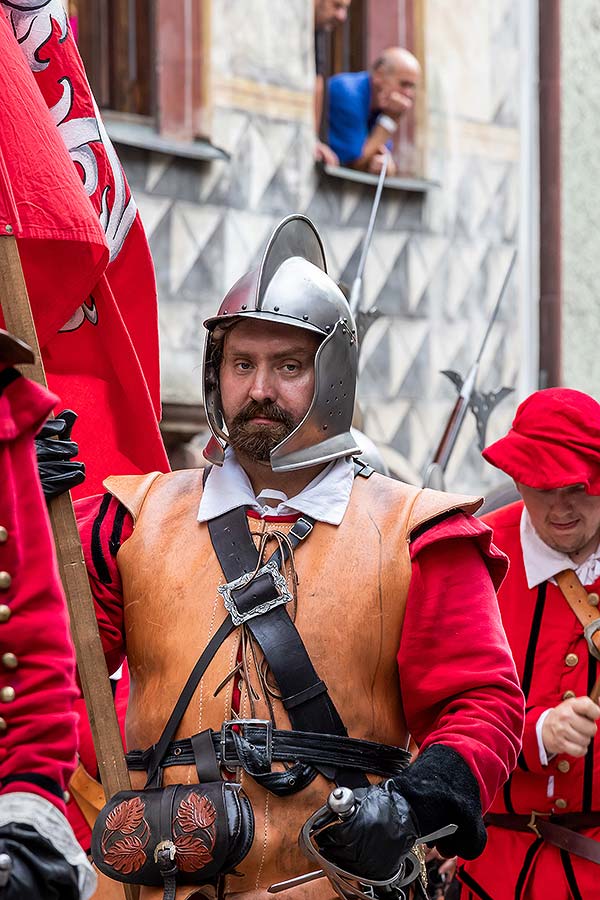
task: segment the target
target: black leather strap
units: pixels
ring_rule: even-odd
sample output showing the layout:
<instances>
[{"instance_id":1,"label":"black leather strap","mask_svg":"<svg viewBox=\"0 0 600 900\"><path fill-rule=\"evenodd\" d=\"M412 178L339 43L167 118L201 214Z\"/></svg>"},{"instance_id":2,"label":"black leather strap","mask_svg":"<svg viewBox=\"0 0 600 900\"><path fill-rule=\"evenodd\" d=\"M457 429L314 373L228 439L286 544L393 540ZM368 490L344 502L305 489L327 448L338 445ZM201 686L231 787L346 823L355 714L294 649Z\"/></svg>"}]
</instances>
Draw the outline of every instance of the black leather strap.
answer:
<instances>
[{"instance_id":1,"label":"black leather strap","mask_svg":"<svg viewBox=\"0 0 600 900\"><path fill-rule=\"evenodd\" d=\"M220 646L234 629L233 622L228 618L222 624L201 655L193 670L192 670L158 742L152 749L152 755L149 762L146 787L158 787L160 782L160 765L169 745L172 741L182 718L204 673Z\"/></svg>"},{"instance_id":2,"label":"black leather strap","mask_svg":"<svg viewBox=\"0 0 600 900\"><path fill-rule=\"evenodd\" d=\"M149 763L146 787L157 787L160 783L161 762L173 738L200 681L222 643L233 631L235 627L229 616L222 624L203 652L188 678L158 742L154 747ZM251 571L255 568L258 554L254 546L247 522L245 506L235 511L242 514L244 528L240 542L237 546L235 538L228 534L225 544L231 559L229 566L244 566L243 572ZM313 521L306 517L297 520L288 536L293 548L311 532ZM278 549L271 558L281 565L281 555ZM248 541L254 552L254 559L248 549ZM287 546L284 550L284 560L289 555ZM226 517L222 516L212 521L221 521ZM242 520L237 516L238 527ZM238 602L241 602L239 598L242 592L238 592ZM226 521L225 527L229 527Z\"/></svg>"},{"instance_id":3,"label":"black leather strap","mask_svg":"<svg viewBox=\"0 0 600 900\"><path fill-rule=\"evenodd\" d=\"M211 739L211 734L209 730L205 730L192 736L189 742L197 772L198 778L200 784L210 782L219 781L221 776L215 748ZM163 767L166 767L166 763L163 759Z\"/></svg>"},{"instance_id":4,"label":"black leather strap","mask_svg":"<svg viewBox=\"0 0 600 900\"><path fill-rule=\"evenodd\" d=\"M219 733L208 729L189 739L181 739L171 743L162 761L163 768L176 765L193 765L198 756L194 749L202 747L202 756L215 758L218 765L224 762L241 765L238 755L240 740L254 747L265 759L269 766L274 762L292 762L296 761L351 768L383 777L392 777L402 772L410 760L410 753L398 747L343 736L274 729L268 733L263 724L241 721L238 726L234 720ZM144 751L134 750L126 754L128 768L133 771L142 771L146 769L154 748ZM205 775L200 781L216 780Z\"/></svg>"},{"instance_id":5,"label":"black leather strap","mask_svg":"<svg viewBox=\"0 0 600 900\"><path fill-rule=\"evenodd\" d=\"M293 729L301 732L347 737L347 732L324 684L316 673L298 631L283 606L277 605L261 615L246 619L247 626L261 648L282 695ZM213 547L228 583L235 581L243 575L256 569L260 561L247 521L247 507L238 507L210 521L208 527ZM207 646L190 674L159 740L146 754L144 765L148 772L146 788L160 786L161 768L182 718L204 673L224 640L231 634L235 627L229 617L222 624ZM272 772L263 755L240 735L234 733L231 739L235 745L236 756L256 780L274 793L290 793L309 783L317 774L309 765L299 762L285 772ZM278 598L279 594L271 574L265 573L232 593L236 608L244 617L259 607ZM360 770L342 767L321 757L315 763L315 768L328 779L352 788L368 786L369 782L363 772L370 771L376 774L376 769ZM311 531L315 521L305 515L296 521L287 536L293 550ZM269 560L278 568L289 558L289 548L285 543L281 551L278 547Z\"/></svg>"},{"instance_id":6,"label":"black leather strap","mask_svg":"<svg viewBox=\"0 0 600 900\"><path fill-rule=\"evenodd\" d=\"M246 626L262 650L282 696L284 705L292 701L287 708L292 728L297 731L346 736L347 731L323 683L315 670L297 629L283 606L277 606L262 615L246 620ZM238 507L210 521L208 527L214 550L228 583L235 581L243 574L256 569L260 558L250 533L245 507ZM236 605L246 613L252 607L257 607L272 600L274 587L271 575L264 575L237 593ZM352 770L342 770L336 766L319 763L315 767L328 779L352 788L369 785L365 775ZM304 523L309 521L312 530L312 521L305 517L296 522L288 537L297 543L306 536ZM262 775L252 773L257 781L265 780ZM278 550L271 559L277 559Z\"/></svg>"}]
</instances>

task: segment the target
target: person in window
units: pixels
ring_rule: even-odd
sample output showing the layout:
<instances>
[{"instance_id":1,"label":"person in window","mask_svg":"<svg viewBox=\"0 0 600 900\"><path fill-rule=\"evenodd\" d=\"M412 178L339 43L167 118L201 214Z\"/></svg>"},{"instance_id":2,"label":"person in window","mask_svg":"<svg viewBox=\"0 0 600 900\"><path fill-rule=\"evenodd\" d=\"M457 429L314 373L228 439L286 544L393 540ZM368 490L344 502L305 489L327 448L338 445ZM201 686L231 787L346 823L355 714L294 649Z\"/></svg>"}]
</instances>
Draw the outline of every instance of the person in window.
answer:
<instances>
[{"instance_id":1,"label":"person in window","mask_svg":"<svg viewBox=\"0 0 600 900\"><path fill-rule=\"evenodd\" d=\"M316 132L315 159L328 165L339 165L339 159L327 144L321 141L320 137L325 91L326 59L326 48L325 43L330 33L336 28L344 24L347 18L351 0L314 0L315 46L315 64L316 70L315 93L315 124Z\"/></svg>"},{"instance_id":2,"label":"person in window","mask_svg":"<svg viewBox=\"0 0 600 900\"><path fill-rule=\"evenodd\" d=\"M537 391L520 404L509 433L482 452L486 460L513 478L523 499L491 513L483 518L493 529L495 542L509 556L510 568L497 599L527 701L523 748L518 767L494 800L488 818L488 845L480 859L459 866L463 900L492 897L496 900L587 900L599 896L600 852L600 747L596 734L600 711L597 695L599 633L585 635L584 628L597 622L600 587L600 404L587 394L564 387ZM576 597L575 609L567 597Z\"/></svg>"},{"instance_id":3,"label":"person in window","mask_svg":"<svg viewBox=\"0 0 600 900\"><path fill-rule=\"evenodd\" d=\"M412 53L402 47L390 47L375 61L369 71L340 73L328 80L328 142L342 165L373 173L380 173L386 149L391 147L391 140L401 118L412 108L421 76L421 66ZM398 169L391 158L388 165L388 175L394 175Z\"/></svg>"}]
</instances>

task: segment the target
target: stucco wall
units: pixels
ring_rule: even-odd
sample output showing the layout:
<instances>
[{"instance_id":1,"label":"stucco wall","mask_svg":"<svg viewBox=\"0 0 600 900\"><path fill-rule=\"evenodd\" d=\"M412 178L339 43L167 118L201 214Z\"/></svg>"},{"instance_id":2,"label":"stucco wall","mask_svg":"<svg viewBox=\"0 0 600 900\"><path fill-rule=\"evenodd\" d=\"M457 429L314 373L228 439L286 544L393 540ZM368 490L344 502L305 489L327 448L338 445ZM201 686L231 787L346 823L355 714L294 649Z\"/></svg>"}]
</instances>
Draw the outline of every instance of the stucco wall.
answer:
<instances>
[{"instance_id":1,"label":"stucco wall","mask_svg":"<svg viewBox=\"0 0 600 900\"><path fill-rule=\"evenodd\" d=\"M600 205L600 97L598 90L598 61L600 57L600 7L596 0L563 0L561 7L561 69L562 91L561 122L563 286L562 334L563 338L563 384L591 393L600 399L600 356L597 351L600 340L599 286L600 282L599 215Z\"/></svg>"},{"instance_id":2,"label":"stucco wall","mask_svg":"<svg viewBox=\"0 0 600 900\"><path fill-rule=\"evenodd\" d=\"M455 399L454 390L439 371L450 367L464 375L473 360L518 239L520 207L519 166L520 141L519 0L429 0L425 4L425 62L427 85L424 122L425 174L438 184L424 195L386 189L365 274L365 306L376 305L381 315L363 340L359 396L365 429L398 475L418 483ZM270 231L281 217L296 210L310 215L322 231L332 276L353 282L374 188L319 175L312 163L312 104L313 72L311 4L306 0L286 0L286 4L254 0L250 17L246 0L219 0L219 17L213 17L212 57L213 142L232 154L228 162L201 163L131 151L121 154L151 240L159 284L164 400L182 403L200 402L199 365L202 343L201 319L214 310L228 287L257 260ZM521 323L514 277L481 365L480 386L486 391L519 381ZM480 462L473 423L469 418L448 471L449 488L474 491L498 479ZM492 417L490 438L501 432L511 419L515 403L507 400Z\"/></svg>"}]
</instances>

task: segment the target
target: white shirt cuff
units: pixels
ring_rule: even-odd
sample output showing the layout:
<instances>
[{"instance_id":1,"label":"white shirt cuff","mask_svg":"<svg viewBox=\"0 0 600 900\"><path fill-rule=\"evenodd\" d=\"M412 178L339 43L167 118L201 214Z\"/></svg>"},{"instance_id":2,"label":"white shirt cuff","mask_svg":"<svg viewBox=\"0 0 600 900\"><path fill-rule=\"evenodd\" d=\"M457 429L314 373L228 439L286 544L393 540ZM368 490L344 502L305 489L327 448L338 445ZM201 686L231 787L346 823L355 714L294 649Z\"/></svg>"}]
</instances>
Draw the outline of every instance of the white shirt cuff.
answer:
<instances>
[{"instance_id":1,"label":"white shirt cuff","mask_svg":"<svg viewBox=\"0 0 600 900\"><path fill-rule=\"evenodd\" d=\"M536 732L540 762L542 766L547 766L555 754L549 756L544 745L542 737L542 730L544 722L548 714L552 710L549 708L540 715L536 724Z\"/></svg>"},{"instance_id":2,"label":"white shirt cuff","mask_svg":"<svg viewBox=\"0 0 600 900\"><path fill-rule=\"evenodd\" d=\"M20 822L33 828L62 854L70 865L76 869L81 900L89 900L96 890L96 876L85 854L77 841L69 823L63 814L49 801L37 794L22 792L11 792L0 795L0 827L13 822Z\"/></svg>"}]
</instances>

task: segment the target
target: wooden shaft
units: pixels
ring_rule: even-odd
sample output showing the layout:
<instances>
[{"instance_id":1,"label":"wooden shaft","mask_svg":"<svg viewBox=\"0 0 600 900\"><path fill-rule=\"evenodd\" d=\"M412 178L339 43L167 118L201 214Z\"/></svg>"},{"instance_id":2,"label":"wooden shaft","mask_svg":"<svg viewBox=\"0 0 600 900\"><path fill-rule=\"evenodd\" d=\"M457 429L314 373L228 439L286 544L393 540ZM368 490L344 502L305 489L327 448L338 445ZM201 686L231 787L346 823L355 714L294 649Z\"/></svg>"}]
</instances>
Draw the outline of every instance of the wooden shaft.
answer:
<instances>
[{"instance_id":1,"label":"wooden shaft","mask_svg":"<svg viewBox=\"0 0 600 900\"><path fill-rule=\"evenodd\" d=\"M459 394L445 428L444 432L436 449L432 462L439 465L444 472L456 443L456 439L468 410L468 402Z\"/></svg>"},{"instance_id":2,"label":"wooden shaft","mask_svg":"<svg viewBox=\"0 0 600 900\"><path fill-rule=\"evenodd\" d=\"M107 798L122 790L131 788L107 669L101 642L84 559L70 494L66 493L51 500L49 513L54 535L60 573L67 601L79 675L90 721L101 779ZM35 354L35 364L20 367L25 375L43 386L47 384L16 241L13 236L0 236L0 302L7 330L30 345ZM136 900L138 893L137 886L123 885L127 900Z\"/></svg>"},{"instance_id":3,"label":"wooden shaft","mask_svg":"<svg viewBox=\"0 0 600 900\"><path fill-rule=\"evenodd\" d=\"M600 676L596 681L589 695L593 702L600 705L599 700L600 702Z\"/></svg>"}]
</instances>

